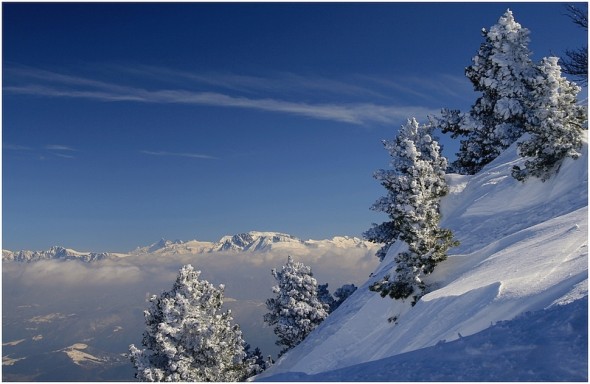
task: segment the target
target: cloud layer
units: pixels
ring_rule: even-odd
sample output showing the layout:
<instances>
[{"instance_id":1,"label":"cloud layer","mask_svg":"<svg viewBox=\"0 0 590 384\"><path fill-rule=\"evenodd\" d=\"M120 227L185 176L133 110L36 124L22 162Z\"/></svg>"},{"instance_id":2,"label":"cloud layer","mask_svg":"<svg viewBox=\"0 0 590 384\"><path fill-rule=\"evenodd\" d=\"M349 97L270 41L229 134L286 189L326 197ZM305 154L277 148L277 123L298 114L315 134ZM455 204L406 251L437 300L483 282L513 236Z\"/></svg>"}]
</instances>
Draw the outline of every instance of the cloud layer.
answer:
<instances>
[{"instance_id":1,"label":"cloud layer","mask_svg":"<svg viewBox=\"0 0 590 384\"><path fill-rule=\"evenodd\" d=\"M271 268L280 268L287 260L287 251L261 253L251 252L232 253L223 252L194 255L153 255L133 256L112 260L108 259L90 263L71 261L41 261L25 264L5 261L2 268L3 286L3 337L5 342L26 339L10 349L16 359L36 353L46 355L77 343L83 343L104 353L116 356L126 352L130 343L140 344L144 325L143 312L148 297L171 288L180 267L187 263L202 271L201 277L216 285L225 284L225 306L232 310L232 315L243 331L245 340L254 347L259 346L264 354L276 356L278 349L274 344L275 337L272 330L263 323L262 318L266 311L265 300L273 296L271 288L276 283L271 274ZM309 252L294 255L295 260L310 265L319 283L328 283L331 292L346 283L363 284L378 263L371 250L360 249L316 249ZM10 372L18 372L19 366L28 371L46 368L35 366L35 360L31 358L15 363ZM115 379L133 381L129 363L122 362L122 375ZM63 381L60 375L49 377L54 381Z\"/></svg>"}]
</instances>

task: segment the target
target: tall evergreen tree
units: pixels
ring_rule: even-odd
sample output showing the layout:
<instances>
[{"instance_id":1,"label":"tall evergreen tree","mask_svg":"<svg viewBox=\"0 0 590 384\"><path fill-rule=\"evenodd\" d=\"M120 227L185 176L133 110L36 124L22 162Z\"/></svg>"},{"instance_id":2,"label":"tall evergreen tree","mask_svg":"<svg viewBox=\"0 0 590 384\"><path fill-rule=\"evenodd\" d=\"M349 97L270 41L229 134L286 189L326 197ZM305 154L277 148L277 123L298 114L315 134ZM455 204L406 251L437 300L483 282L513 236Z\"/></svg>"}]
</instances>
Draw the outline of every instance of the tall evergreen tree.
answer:
<instances>
[{"instance_id":1,"label":"tall evergreen tree","mask_svg":"<svg viewBox=\"0 0 590 384\"><path fill-rule=\"evenodd\" d=\"M390 169L377 171L375 176L388 191L387 196L380 198L371 209L387 213L391 220L387 222L377 225L365 233L365 237L372 241L379 240L386 243L378 255L382 258L385 252L395 242L400 240L408 244L408 250L395 256L396 272L394 277L388 276L382 281L374 284L371 289L398 299L404 299L415 293L415 301L419 298L425 288L419 276L432 272L436 264L445 259L448 248L456 244L450 230L439 228L440 217L439 206L440 200L448 191L445 179L446 159L440 153L440 146L432 136L433 125L421 125L414 119L409 119L406 125L402 126L394 142L383 141L391 156Z\"/></svg>"},{"instance_id":2,"label":"tall evergreen tree","mask_svg":"<svg viewBox=\"0 0 590 384\"><path fill-rule=\"evenodd\" d=\"M482 29L484 40L477 54L472 60L472 64L465 69L466 76L481 95L472 107L468 115L459 117L456 113L444 115L440 124L444 134L449 132L456 136L466 136L460 143L460 149L452 166L455 171L466 174L474 174L494 159L505 149L517 140L523 134L526 112L524 103L528 96L527 80L531 77L534 66L530 58L529 41L529 31L516 22L511 11L507 10L497 23L488 30Z\"/></svg>"},{"instance_id":3,"label":"tall evergreen tree","mask_svg":"<svg viewBox=\"0 0 590 384\"><path fill-rule=\"evenodd\" d=\"M514 165L512 175L517 179L523 181L530 176L537 177L544 181L551 177L559 168L563 160L567 157L578 158L580 155L579 151L582 146L582 136L585 123L587 119L585 108L577 103L577 95L582 89L562 76L557 56L543 59L536 69L536 76L531 79L531 96L528 100L527 109L528 113L525 125L525 131L530 134L523 141L518 143L519 154L527 158L524 169Z\"/></svg>"},{"instance_id":4,"label":"tall evergreen tree","mask_svg":"<svg viewBox=\"0 0 590 384\"><path fill-rule=\"evenodd\" d=\"M220 312L223 301L223 284L217 288L205 280L199 280L200 271L195 271L191 265L186 265L181 268L171 291L164 292L159 296L154 295L150 299L150 306L144 312L146 324L142 342L145 349L141 350L131 344L129 356L136 369L136 377L141 381L219 381L225 382L243 380L249 371L244 362L246 356L241 332L238 326L232 324L233 320L230 311Z\"/></svg>"},{"instance_id":5,"label":"tall evergreen tree","mask_svg":"<svg viewBox=\"0 0 590 384\"><path fill-rule=\"evenodd\" d=\"M283 266L281 271L272 268L272 274L279 284L272 287L276 297L268 299L265 304L270 312L264 315L264 321L271 326L275 326L274 332L278 337L276 344L285 347L281 350L280 355L297 345L328 316L328 305L321 302L318 298L318 284L312 273L311 268L299 262L294 262L292 257L288 256L287 264Z\"/></svg>"}]
</instances>

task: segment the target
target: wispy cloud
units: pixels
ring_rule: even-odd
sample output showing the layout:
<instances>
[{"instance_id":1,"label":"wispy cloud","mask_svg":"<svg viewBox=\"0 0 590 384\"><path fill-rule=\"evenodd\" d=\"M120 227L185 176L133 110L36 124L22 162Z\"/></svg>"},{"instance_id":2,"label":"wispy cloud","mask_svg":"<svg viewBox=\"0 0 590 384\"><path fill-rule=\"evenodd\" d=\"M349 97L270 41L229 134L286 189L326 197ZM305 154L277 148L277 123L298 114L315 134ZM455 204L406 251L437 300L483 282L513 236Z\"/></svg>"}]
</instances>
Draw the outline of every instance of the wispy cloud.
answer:
<instances>
[{"instance_id":1,"label":"wispy cloud","mask_svg":"<svg viewBox=\"0 0 590 384\"><path fill-rule=\"evenodd\" d=\"M267 92L286 94L317 92L334 95L365 96L382 99L389 99L390 95L354 82L346 82L334 79L310 75L304 75L287 72L272 73L266 77L227 73L198 73L151 66L141 66L127 67L117 66L117 70L140 77L158 79L165 78L185 84L189 82L194 84L211 86L216 88L241 92L248 94L269 93Z\"/></svg>"},{"instance_id":2,"label":"wispy cloud","mask_svg":"<svg viewBox=\"0 0 590 384\"><path fill-rule=\"evenodd\" d=\"M288 100L278 97L256 97L230 94L223 92L197 91L177 88L149 90L144 88L120 85L91 79L32 69L20 69L16 71L21 84L3 86L6 93L49 97L82 98L106 102L127 102L183 104L248 109L303 116L316 119L327 120L362 125L375 123L382 124L390 124L412 116L423 119L427 115L437 113L438 109L419 106L380 104L373 102L310 102ZM360 87L331 80L306 79L301 76L291 75L286 77L285 83L299 84L308 90L319 89L351 94L369 92ZM272 82L261 78L243 77L217 77L215 81L229 89L240 87L247 89L262 88ZM205 81L205 78L194 75L196 81ZM186 72L181 76L190 76ZM23 79L29 83L23 84Z\"/></svg>"},{"instance_id":3,"label":"wispy cloud","mask_svg":"<svg viewBox=\"0 0 590 384\"><path fill-rule=\"evenodd\" d=\"M7 150L22 151L28 151L32 150L32 148L27 146L18 145L6 143L3 143L2 147Z\"/></svg>"},{"instance_id":4,"label":"wispy cloud","mask_svg":"<svg viewBox=\"0 0 590 384\"><path fill-rule=\"evenodd\" d=\"M205 159L218 159L215 157L203 154L195 153L181 153L162 151L151 151L143 150L145 151L141 151L141 153L154 156L162 156L185 157L190 158Z\"/></svg>"},{"instance_id":5,"label":"wispy cloud","mask_svg":"<svg viewBox=\"0 0 590 384\"><path fill-rule=\"evenodd\" d=\"M372 75L358 75L359 78L383 90L392 90L397 93L412 96L430 103L447 103L449 98L459 102L473 99L472 94L472 87L467 78L446 74L441 75L426 77L406 76L394 79L381 77ZM443 104L441 107L448 106Z\"/></svg>"},{"instance_id":6,"label":"wispy cloud","mask_svg":"<svg viewBox=\"0 0 590 384\"><path fill-rule=\"evenodd\" d=\"M70 159L72 159L76 157L71 155L60 153L53 153L53 155L56 155L54 156Z\"/></svg>"},{"instance_id":7,"label":"wispy cloud","mask_svg":"<svg viewBox=\"0 0 590 384\"><path fill-rule=\"evenodd\" d=\"M77 151L77 150L69 146L63 145L59 145L54 144L50 145L46 145L45 149L49 150L62 151Z\"/></svg>"},{"instance_id":8,"label":"wispy cloud","mask_svg":"<svg viewBox=\"0 0 590 384\"><path fill-rule=\"evenodd\" d=\"M46 145L42 147L33 147L21 145L17 145L8 143L3 143L3 149L18 152L25 152L31 154L31 153L38 157L41 160L45 160L45 156L42 154L46 154L48 150L50 154L54 156L71 159L76 157L72 154L79 151L78 150L70 146L58 144L52 144Z\"/></svg>"},{"instance_id":9,"label":"wispy cloud","mask_svg":"<svg viewBox=\"0 0 590 384\"><path fill-rule=\"evenodd\" d=\"M72 154L75 152L78 152L78 150L70 146L58 144L50 144L45 146L45 149L51 152L52 155L63 158L69 159L73 159L76 157Z\"/></svg>"},{"instance_id":10,"label":"wispy cloud","mask_svg":"<svg viewBox=\"0 0 590 384\"><path fill-rule=\"evenodd\" d=\"M143 89L129 88L127 93L97 91L63 90L51 87L39 86L6 86L3 91L14 93L39 96L56 97L82 98L113 102L122 101L130 101L150 103L167 103L233 107L286 113L319 119L336 121L357 124L379 123L388 124L411 116L422 117L439 112L437 109L415 106L403 106L381 105L371 103L325 104L314 104L273 99L257 99L231 96L219 93L177 90L148 91Z\"/></svg>"}]
</instances>

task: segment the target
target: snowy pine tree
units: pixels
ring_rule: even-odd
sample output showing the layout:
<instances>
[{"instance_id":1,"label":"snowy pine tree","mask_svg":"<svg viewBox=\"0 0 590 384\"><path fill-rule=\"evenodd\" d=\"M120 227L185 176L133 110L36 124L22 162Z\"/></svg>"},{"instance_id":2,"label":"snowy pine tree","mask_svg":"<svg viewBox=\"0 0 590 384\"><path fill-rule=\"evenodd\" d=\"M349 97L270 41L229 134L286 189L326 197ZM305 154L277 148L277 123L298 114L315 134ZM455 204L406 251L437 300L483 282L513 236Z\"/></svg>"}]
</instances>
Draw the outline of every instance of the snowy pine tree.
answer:
<instances>
[{"instance_id":1,"label":"snowy pine tree","mask_svg":"<svg viewBox=\"0 0 590 384\"><path fill-rule=\"evenodd\" d=\"M136 369L136 377L141 381L234 381L243 380L248 373L244 363L245 355L242 334L238 326L232 324L233 320L230 311L220 313L223 302L223 286L216 288L205 280L199 280L200 271L195 271L191 265L186 265L181 268L171 291L164 292L159 296L154 295L150 299L149 308L144 312L146 324L142 342L145 349L141 350L131 344L129 356Z\"/></svg>"},{"instance_id":2,"label":"snowy pine tree","mask_svg":"<svg viewBox=\"0 0 590 384\"><path fill-rule=\"evenodd\" d=\"M460 148L452 168L459 173L474 174L495 158L522 135L526 118L525 100L529 97L528 80L533 74L534 66L530 58L529 44L529 31L516 22L511 11L507 11L489 31L483 29L482 33L485 40L481 45L477 55L473 57L472 63L465 71L467 77L472 83L476 92L482 92L472 107L469 115L463 116L452 114L443 115L439 125L444 133L450 132L455 136L467 136L460 143Z\"/></svg>"},{"instance_id":3,"label":"snowy pine tree","mask_svg":"<svg viewBox=\"0 0 590 384\"><path fill-rule=\"evenodd\" d=\"M335 310L337 308L351 295L357 290L357 287L353 284L344 284L343 286L337 289L334 293L335 298L336 298L332 306L331 311Z\"/></svg>"},{"instance_id":4,"label":"snowy pine tree","mask_svg":"<svg viewBox=\"0 0 590 384\"><path fill-rule=\"evenodd\" d=\"M399 253L395 258L396 264L396 274L392 281L389 276L383 281L374 284L371 289L398 299L404 299L415 293L415 301L419 298L425 288L419 276L432 272L436 264L445 259L447 249L456 244L450 230L439 228L440 217L439 208L440 198L449 191L444 177L447 164L446 159L440 155L440 148L438 142L432 138L432 124L420 126L416 119L411 119L401 128L394 142L383 141L391 157L391 169L377 171L375 176L388 191L387 196L380 198L371 209L387 213L392 220L378 225L374 224L372 229L364 234L369 241L381 240L386 244L378 254L381 259L392 244L400 239L408 245L408 251Z\"/></svg>"},{"instance_id":5,"label":"snowy pine tree","mask_svg":"<svg viewBox=\"0 0 590 384\"><path fill-rule=\"evenodd\" d=\"M329 314L338 308L357 288L354 284L346 284L339 288L335 292L333 297L328 290L328 283L324 283L326 284L318 285L318 298L321 303L327 305Z\"/></svg>"},{"instance_id":6,"label":"snowy pine tree","mask_svg":"<svg viewBox=\"0 0 590 384\"><path fill-rule=\"evenodd\" d=\"M390 246L410 231L408 227L415 223L426 222L427 215L432 216L433 211L438 212L439 199L447 193L447 186L444 177L447 164L446 158L440 155L440 148L438 142L432 138L432 125L421 125L413 118L408 120L407 124L402 126L393 143L384 139L383 144L391 156L390 169L382 169L376 172L374 176L385 188L388 192L387 196L380 198L371 208L388 214L391 220L380 224L373 224L373 227L363 234L366 239L373 242L386 244L377 254L381 261Z\"/></svg>"},{"instance_id":7,"label":"snowy pine tree","mask_svg":"<svg viewBox=\"0 0 590 384\"><path fill-rule=\"evenodd\" d=\"M257 375L261 373L272 365L272 361L269 355L269 360L265 360L260 349L257 346L252 352L250 344L246 344L244 350L246 354L245 362L247 367L248 374L245 378L251 377Z\"/></svg>"},{"instance_id":8,"label":"snowy pine tree","mask_svg":"<svg viewBox=\"0 0 590 384\"><path fill-rule=\"evenodd\" d=\"M284 346L280 353L280 355L297 345L327 317L329 308L319 300L317 294L318 284L311 271L310 267L298 262L294 262L290 255L287 264L283 266L281 271L272 270L272 274L279 284L272 288L277 297L268 299L265 304L270 312L264 315L264 321L271 326L275 326L274 332L278 337L276 344Z\"/></svg>"},{"instance_id":9,"label":"snowy pine tree","mask_svg":"<svg viewBox=\"0 0 590 384\"><path fill-rule=\"evenodd\" d=\"M333 297L330 293L328 289L328 283L318 285L317 293L318 299L321 303L326 304L329 309L329 313L331 313L332 312L335 301Z\"/></svg>"},{"instance_id":10,"label":"snowy pine tree","mask_svg":"<svg viewBox=\"0 0 590 384\"><path fill-rule=\"evenodd\" d=\"M577 96L581 88L561 76L561 70L556 56L543 59L537 69L536 76L530 81L531 95L528 101L528 113L525 129L528 134L524 141L518 143L519 154L527 158L524 169L514 165L512 175L517 179L523 181L530 176L538 177L545 181L558 170L563 160L567 157L578 158L580 155L579 151L582 146L582 134L587 117L585 108L577 103Z\"/></svg>"}]
</instances>

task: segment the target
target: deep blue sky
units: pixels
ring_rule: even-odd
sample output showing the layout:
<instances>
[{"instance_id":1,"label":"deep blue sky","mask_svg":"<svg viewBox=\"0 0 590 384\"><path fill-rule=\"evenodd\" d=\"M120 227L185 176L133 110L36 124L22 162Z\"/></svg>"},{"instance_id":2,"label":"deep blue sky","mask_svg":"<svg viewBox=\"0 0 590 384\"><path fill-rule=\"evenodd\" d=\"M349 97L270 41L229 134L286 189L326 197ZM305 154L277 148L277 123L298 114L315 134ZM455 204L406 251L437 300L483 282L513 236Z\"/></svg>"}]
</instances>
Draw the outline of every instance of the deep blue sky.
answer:
<instances>
[{"instance_id":1,"label":"deep blue sky","mask_svg":"<svg viewBox=\"0 0 590 384\"><path fill-rule=\"evenodd\" d=\"M463 73L482 41L481 27L490 28L509 7L519 23L531 30L533 60L587 44L586 34L566 17L564 3L297 3L284 4L252 3L3 3L2 198L3 249L44 249L56 244L83 250L125 251L157 241L160 237L215 241L223 235L255 230L283 231L307 240L343 235L359 236L373 223L387 218L368 209L385 190L371 177L374 171L389 164L380 140L392 137L408 116L422 119L444 107L468 109L476 97ZM456 147L448 138L441 138L450 157Z\"/></svg>"}]
</instances>

